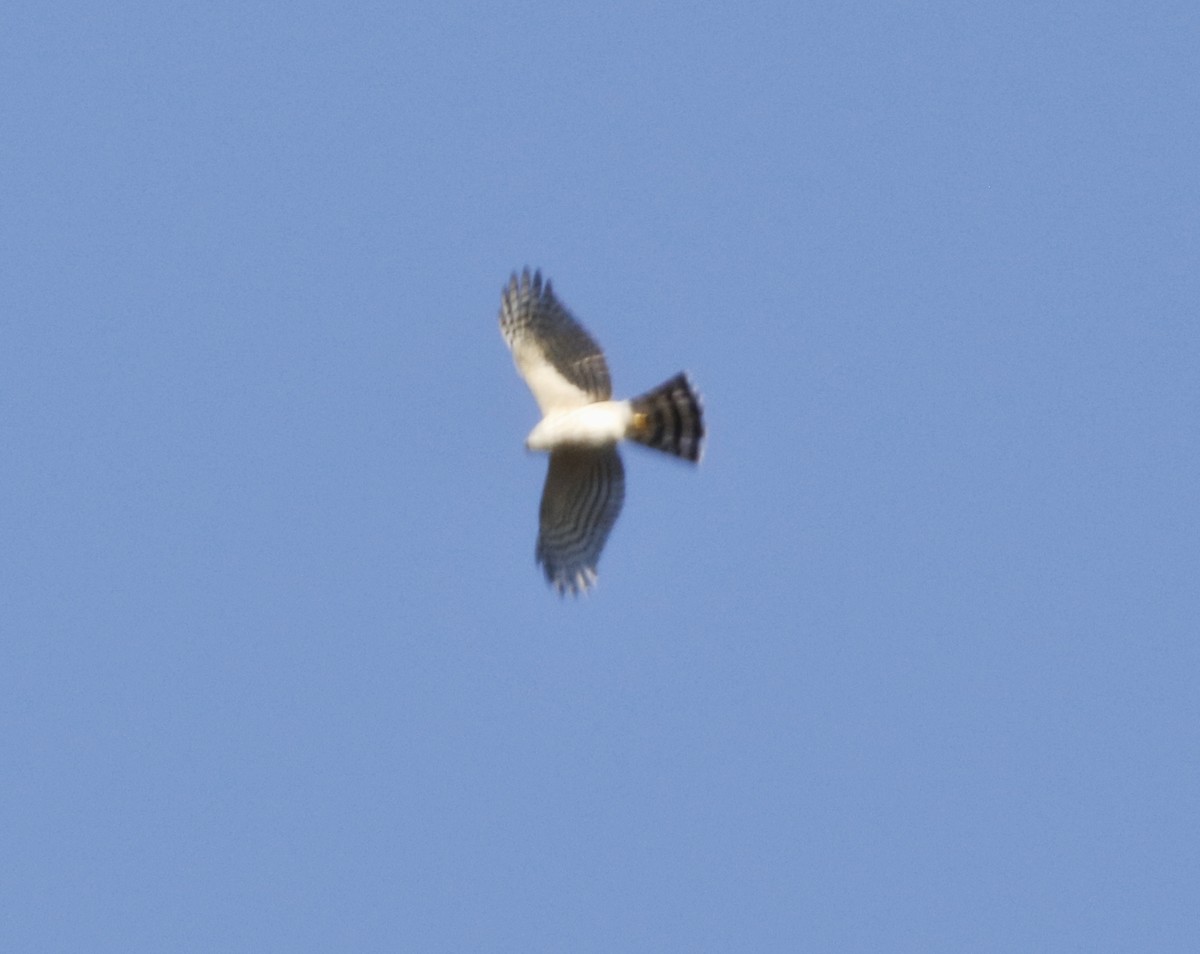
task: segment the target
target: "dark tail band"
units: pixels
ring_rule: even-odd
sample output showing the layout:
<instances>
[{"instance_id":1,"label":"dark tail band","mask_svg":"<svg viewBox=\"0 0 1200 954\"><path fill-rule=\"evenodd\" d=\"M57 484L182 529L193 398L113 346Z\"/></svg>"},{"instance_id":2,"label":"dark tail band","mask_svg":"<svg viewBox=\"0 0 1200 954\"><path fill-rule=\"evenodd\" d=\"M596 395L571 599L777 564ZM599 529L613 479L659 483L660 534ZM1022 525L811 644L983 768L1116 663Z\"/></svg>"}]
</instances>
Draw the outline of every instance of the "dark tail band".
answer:
<instances>
[{"instance_id":1,"label":"dark tail band","mask_svg":"<svg viewBox=\"0 0 1200 954\"><path fill-rule=\"evenodd\" d=\"M701 401L686 374L680 373L660 386L630 401L633 415L627 435L631 440L696 463L701 458L705 433Z\"/></svg>"}]
</instances>

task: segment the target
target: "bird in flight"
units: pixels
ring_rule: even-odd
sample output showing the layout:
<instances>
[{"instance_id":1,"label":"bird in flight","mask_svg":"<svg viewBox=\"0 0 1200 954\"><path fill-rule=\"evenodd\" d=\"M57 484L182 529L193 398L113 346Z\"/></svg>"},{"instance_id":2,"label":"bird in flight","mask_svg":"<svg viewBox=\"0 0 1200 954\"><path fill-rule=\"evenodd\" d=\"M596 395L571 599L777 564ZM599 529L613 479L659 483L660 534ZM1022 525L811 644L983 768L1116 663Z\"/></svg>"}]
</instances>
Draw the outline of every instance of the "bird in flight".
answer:
<instances>
[{"instance_id":1,"label":"bird in flight","mask_svg":"<svg viewBox=\"0 0 1200 954\"><path fill-rule=\"evenodd\" d=\"M548 581L560 594L585 592L596 583L598 560L624 501L624 467L616 444L627 439L695 463L701 458L704 430L701 401L686 374L680 373L659 386L632 400L614 400L605 356L595 341L555 296L550 281L526 268L520 276L514 273L502 293L499 324L518 368L544 415L525 440L527 449L550 452L549 465L541 501L536 557Z\"/></svg>"}]
</instances>

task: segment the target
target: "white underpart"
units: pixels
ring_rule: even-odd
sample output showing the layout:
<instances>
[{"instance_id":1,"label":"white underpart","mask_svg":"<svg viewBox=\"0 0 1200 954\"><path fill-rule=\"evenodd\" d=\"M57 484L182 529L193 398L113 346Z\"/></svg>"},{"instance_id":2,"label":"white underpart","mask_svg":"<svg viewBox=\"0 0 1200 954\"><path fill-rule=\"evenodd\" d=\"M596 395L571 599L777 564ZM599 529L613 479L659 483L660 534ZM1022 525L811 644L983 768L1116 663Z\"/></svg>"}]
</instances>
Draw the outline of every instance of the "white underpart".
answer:
<instances>
[{"instance_id":1,"label":"white underpart","mask_svg":"<svg viewBox=\"0 0 1200 954\"><path fill-rule=\"evenodd\" d=\"M544 415L558 411L579 408L593 401L587 392L572 384L550 364L536 346L528 343L518 343L513 346L513 356L517 369L528 385Z\"/></svg>"},{"instance_id":2,"label":"white underpart","mask_svg":"<svg viewBox=\"0 0 1200 954\"><path fill-rule=\"evenodd\" d=\"M548 413L529 435L525 446L530 450L549 451L565 445L601 446L614 443L624 438L633 414L630 402L626 400L597 402L573 409Z\"/></svg>"}]
</instances>

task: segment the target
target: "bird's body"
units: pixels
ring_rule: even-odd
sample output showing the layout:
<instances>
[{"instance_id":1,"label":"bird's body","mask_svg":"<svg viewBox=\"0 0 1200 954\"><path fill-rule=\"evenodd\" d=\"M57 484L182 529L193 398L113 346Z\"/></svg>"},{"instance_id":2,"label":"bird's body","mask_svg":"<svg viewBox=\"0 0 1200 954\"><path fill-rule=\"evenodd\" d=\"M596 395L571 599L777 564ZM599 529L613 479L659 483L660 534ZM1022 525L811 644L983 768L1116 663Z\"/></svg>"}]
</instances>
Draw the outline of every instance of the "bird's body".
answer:
<instances>
[{"instance_id":1,"label":"bird's body","mask_svg":"<svg viewBox=\"0 0 1200 954\"><path fill-rule=\"evenodd\" d=\"M610 400L588 404L581 407L548 412L534 428L526 439L526 448L536 451L553 451L556 447L570 445L593 447L612 445L626 437L633 415L631 402Z\"/></svg>"},{"instance_id":2,"label":"bird's body","mask_svg":"<svg viewBox=\"0 0 1200 954\"><path fill-rule=\"evenodd\" d=\"M701 457L704 429L700 399L683 373L633 400L613 400L608 368L600 347L555 297L549 281L543 284L540 272L531 277L527 268L519 278L515 273L501 295L500 326L516 365L544 415L526 439L527 449L550 452L550 463L542 498L536 555L550 583L561 592L584 592L596 581L596 564L624 500L624 468L616 445L625 438L696 463Z\"/></svg>"}]
</instances>

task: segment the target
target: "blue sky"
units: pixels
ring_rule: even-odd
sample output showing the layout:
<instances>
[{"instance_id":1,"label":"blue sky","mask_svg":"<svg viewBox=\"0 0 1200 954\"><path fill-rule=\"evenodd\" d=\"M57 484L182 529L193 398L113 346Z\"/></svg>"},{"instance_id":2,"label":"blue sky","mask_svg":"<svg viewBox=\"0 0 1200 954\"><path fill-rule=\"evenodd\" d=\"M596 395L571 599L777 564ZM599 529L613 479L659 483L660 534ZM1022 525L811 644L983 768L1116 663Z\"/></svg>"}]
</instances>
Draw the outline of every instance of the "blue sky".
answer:
<instances>
[{"instance_id":1,"label":"blue sky","mask_svg":"<svg viewBox=\"0 0 1200 954\"><path fill-rule=\"evenodd\" d=\"M0 948L16 951L1193 951L1200 942L1200 800L1198 421L1200 410L1200 105L1194 4L482 4L80 4L16 3L0 32L0 429L0 765ZM558 600L532 563L544 459L522 449L537 413L495 326L501 285L522 265L539 266L607 350L617 392L631 395L687 368L705 395L711 440L698 470L631 448L626 505L587 600Z\"/></svg>"}]
</instances>

